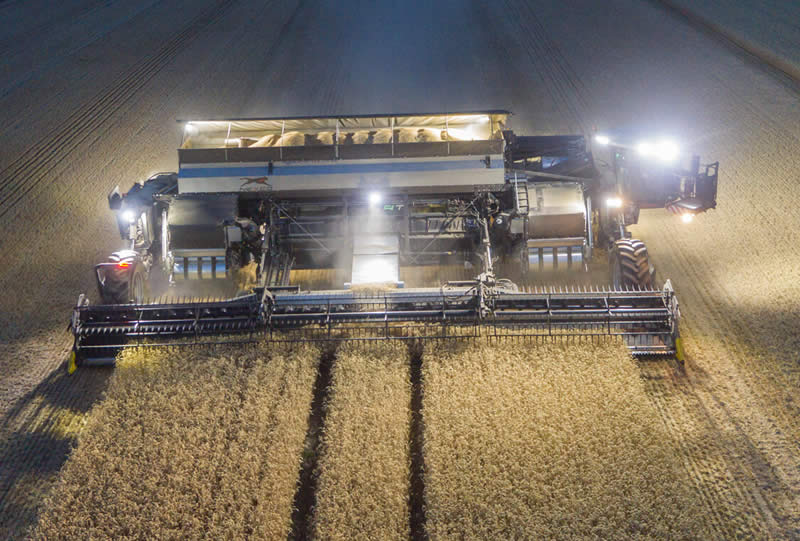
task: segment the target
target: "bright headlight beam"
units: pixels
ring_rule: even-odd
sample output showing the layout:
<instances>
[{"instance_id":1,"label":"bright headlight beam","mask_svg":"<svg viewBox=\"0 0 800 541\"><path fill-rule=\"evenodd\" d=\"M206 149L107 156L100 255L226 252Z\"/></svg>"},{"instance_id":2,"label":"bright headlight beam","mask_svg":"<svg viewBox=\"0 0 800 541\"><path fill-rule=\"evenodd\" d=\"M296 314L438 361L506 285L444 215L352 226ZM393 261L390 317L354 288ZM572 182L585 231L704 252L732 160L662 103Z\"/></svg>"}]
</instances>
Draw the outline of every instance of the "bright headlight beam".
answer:
<instances>
[{"instance_id":1,"label":"bright headlight beam","mask_svg":"<svg viewBox=\"0 0 800 541\"><path fill-rule=\"evenodd\" d=\"M368 197L368 201L370 205L371 206L375 206L381 203L382 199L382 197L381 193L376 191L373 191L369 193Z\"/></svg>"},{"instance_id":2,"label":"bright headlight beam","mask_svg":"<svg viewBox=\"0 0 800 541\"><path fill-rule=\"evenodd\" d=\"M609 137L604 135L595 135L595 140L598 144L603 145L607 145L611 142L610 141Z\"/></svg>"},{"instance_id":3,"label":"bright headlight beam","mask_svg":"<svg viewBox=\"0 0 800 541\"><path fill-rule=\"evenodd\" d=\"M669 162L674 160L679 155L679 149L676 143L672 141L666 140L659 143L656 148L656 153L657 157L663 161Z\"/></svg>"},{"instance_id":4,"label":"bright headlight beam","mask_svg":"<svg viewBox=\"0 0 800 541\"><path fill-rule=\"evenodd\" d=\"M679 148L677 144L670 140L662 140L655 143L647 141L642 141L636 145L636 149L639 154L644 157L654 157L664 162L672 162L679 156Z\"/></svg>"},{"instance_id":5,"label":"bright headlight beam","mask_svg":"<svg viewBox=\"0 0 800 541\"><path fill-rule=\"evenodd\" d=\"M623 203L621 198L617 197L611 197L606 199L606 206L610 208L621 208L622 204Z\"/></svg>"}]
</instances>

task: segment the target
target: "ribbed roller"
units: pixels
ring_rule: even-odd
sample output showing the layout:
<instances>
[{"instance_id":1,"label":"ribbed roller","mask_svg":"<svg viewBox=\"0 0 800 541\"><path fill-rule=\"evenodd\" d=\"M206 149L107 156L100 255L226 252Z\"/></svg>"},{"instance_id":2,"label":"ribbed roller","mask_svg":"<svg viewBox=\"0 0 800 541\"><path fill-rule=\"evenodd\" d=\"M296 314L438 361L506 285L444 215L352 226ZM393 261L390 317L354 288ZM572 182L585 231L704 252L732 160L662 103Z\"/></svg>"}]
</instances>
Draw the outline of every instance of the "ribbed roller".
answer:
<instances>
[{"instance_id":1,"label":"ribbed roller","mask_svg":"<svg viewBox=\"0 0 800 541\"><path fill-rule=\"evenodd\" d=\"M528 272L550 272L581 271L585 269L583 254L585 240L581 237L576 238L542 239L528 239L527 244L527 254Z\"/></svg>"}]
</instances>

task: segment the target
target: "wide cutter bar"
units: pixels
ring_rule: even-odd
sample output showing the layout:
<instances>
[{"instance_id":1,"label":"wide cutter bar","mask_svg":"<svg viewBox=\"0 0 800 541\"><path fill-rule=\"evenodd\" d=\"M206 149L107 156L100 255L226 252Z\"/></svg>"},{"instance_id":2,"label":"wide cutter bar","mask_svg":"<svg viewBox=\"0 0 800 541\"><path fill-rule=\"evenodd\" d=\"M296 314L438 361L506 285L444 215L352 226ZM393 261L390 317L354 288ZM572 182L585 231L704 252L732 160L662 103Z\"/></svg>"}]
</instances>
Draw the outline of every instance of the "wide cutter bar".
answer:
<instances>
[{"instance_id":1,"label":"wide cutter bar","mask_svg":"<svg viewBox=\"0 0 800 541\"><path fill-rule=\"evenodd\" d=\"M362 293L343 290L303 292L296 288L257 289L253 294L224 301L129 305L90 305L82 297L74 310L71 323L76 355L81 362L110 362L122 348L249 342L257 340L288 341L313 341L470 338L547 338L620 336L635 355L675 353L679 314L678 303L670 283L660 290L603 291L599 290L524 292L487 285L477 281L469 285Z\"/></svg>"}]
</instances>

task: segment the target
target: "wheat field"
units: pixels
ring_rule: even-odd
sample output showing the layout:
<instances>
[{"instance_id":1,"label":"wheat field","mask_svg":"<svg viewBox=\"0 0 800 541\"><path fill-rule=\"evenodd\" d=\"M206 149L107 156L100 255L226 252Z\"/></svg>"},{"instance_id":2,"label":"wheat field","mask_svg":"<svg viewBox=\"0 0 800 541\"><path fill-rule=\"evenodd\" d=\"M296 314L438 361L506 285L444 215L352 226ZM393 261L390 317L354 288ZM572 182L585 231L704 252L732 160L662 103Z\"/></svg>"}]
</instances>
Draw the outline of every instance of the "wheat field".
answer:
<instances>
[{"instance_id":1,"label":"wheat field","mask_svg":"<svg viewBox=\"0 0 800 541\"><path fill-rule=\"evenodd\" d=\"M401 540L409 538L409 467L410 393L409 356L406 344L381 342L366 345L355 343L341 345L333 369L332 387L327 409L320 461L314 524L315 538L323 540Z\"/></svg>"},{"instance_id":2,"label":"wheat field","mask_svg":"<svg viewBox=\"0 0 800 541\"><path fill-rule=\"evenodd\" d=\"M245 538L286 539L291 527L292 506L299 472L319 355L315 349L305 346L260 345L255 347L221 347L209 351L129 350L120 359L105 399L89 413L87 424L43 509L33 539L240 539Z\"/></svg>"},{"instance_id":3,"label":"wheat field","mask_svg":"<svg viewBox=\"0 0 800 541\"><path fill-rule=\"evenodd\" d=\"M692 486L674 443L646 391L639 366L620 342L570 344L449 340L425 343L422 356L422 434L425 530L430 539L703 539L709 534L700 496ZM121 356L104 400L92 410L31 537L35 539L79 539L136 538L159 539L286 539L292 529L292 515L321 353L310 345L260 345L253 347L219 347L215 350L130 350ZM409 539L410 533L412 388L409 349L403 342L341 343L333 361L317 462L312 527L314 540Z\"/></svg>"},{"instance_id":4,"label":"wheat field","mask_svg":"<svg viewBox=\"0 0 800 541\"><path fill-rule=\"evenodd\" d=\"M449 342L426 350L423 360L423 399L426 517L430 539L703 539L708 532L695 494L659 416L647 397L635 362L620 343L564 345L543 343L534 347L524 343L474 344Z\"/></svg>"}]
</instances>

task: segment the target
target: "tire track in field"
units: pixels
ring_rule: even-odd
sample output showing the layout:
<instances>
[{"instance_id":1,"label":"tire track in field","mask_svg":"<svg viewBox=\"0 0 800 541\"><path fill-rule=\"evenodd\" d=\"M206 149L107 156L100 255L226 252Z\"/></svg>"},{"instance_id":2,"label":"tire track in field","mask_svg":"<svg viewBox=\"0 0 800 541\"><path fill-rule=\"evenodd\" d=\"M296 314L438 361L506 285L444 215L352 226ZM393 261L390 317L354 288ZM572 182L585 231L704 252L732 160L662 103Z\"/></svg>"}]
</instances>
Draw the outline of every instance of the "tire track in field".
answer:
<instances>
[{"instance_id":1,"label":"tire track in field","mask_svg":"<svg viewBox=\"0 0 800 541\"><path fill-rule=\"evenodd\" d=\"M23 400L4 417L0 432L0 499L0 538L19 538L24 531L34 520L41 500L55 481L56 474L67 457L91 407L100 398L109 380L110 370L85 371L68 378L64 371L57 370L53 372L28 394L29 399Z\"/></svg>"},{"instance_id":2,"label":"tire track in field","mask_svg":"<svg viewBox=\"0 0 800 541\"><path fill-rule=\"evenodd\" d=\"M325 12L332 7L327 6L322 2L317 1L315 7L318 11L317 17L307 19L305 31L318 37L328 55L327 61L311 70L319 73L319 86L313 95L312 102L307 104L309 108L317 111L322 115L334 115L344 113L336 109L339 99L341 81L345 73L345 61L351 57L340 49L343 43L347 44L345 51L349 51L356 40L352 39L337 39L336 30L347 26L345 21L341 24L333 18L345 11L336 9L333 14ZM326 60L320 57L316 57L318 62ZM299 110L297 114L303 114Z\"/></svg>"},{"instance_id":3,"label":"tire track in field","mask_svg":"<svg viewBox=\"0 0 800 541\"><path fill-rule=\"evenodd\" d=\"M66 319L53 317L53 308L58 306L65 318L79 291L93 291L94 285L82 266L68 265L72 285L55 293L38 287L29 287L17 297L25 297L22 303L10 300L3 316L9 315L11 322L4 330L0 329L0 343L4 337L9 341L0 347L6 358L6 378L0 385L0 413L50 372L65 356L59 353L72 343L63 331ZM45 284L51 277L46 269L34 268L24 259L31 246L36 246L40 253L56 254L48 257L57 265L61 262L59 250L63 247L64 237L79 239L86 237L83 216L87 207L87 197L94 193L102 198L109 188L98 187L98 182L106 182L101 175L95 181L78 190L62 182L46 182L47 191L25 201L16 215L26 217L24 221L36 223L36 216L50 216L41 226L34 227L34 236L21 236L18 228L3 231L9 235L0 262L4 267L7 287L17 287L19 276L26 275L30 284ZM107 130L110 137L86 156L86 143L70 158L64 159L55 171L67 169L66 175L76 176L69 168L84 155L91 161L95 155L102 161L95 169L100 170L110 168L112 174L128 165L131 146L119 147L121 165L110 165L119 158L114 156L122 134L128 142L127 132L137 134L144 130L135 121L137 108L148 109L156 99L158 107L152 119L146 116L139 121L150 126L176 109L188 106L201 110L211 108L220 97L240 96L227 88L220 90L213 84L214 92L204 89L209 73L219 61L223 53L210 56L210 60L184 76L174 95L165 94L163 89L172 90L176 77L170 73L176 60L119 114L121 124L115 119ZM232 40L216 46L216 51L241 50L240 44L256 33L272 27L264 24L269 12L281 7L273 4L265 7L250 23L237 26L241 32L234 35ZM226 79L245 84L245 78L237 76L253 61L253 55L241 55L238 60L225 65ZM64 257L73 260L93 261L105 256L104 250L96 254L81 247L79 252L71 251ZM187 50L194 57L196 50L201 49L210 28ZM184 88L197 89L202 99L185 98L188 94ZM239 20L248 6L239 6L233 10L235 19ZM54 345L58 341L62 348L29 347L44 342ZM95 235L87 245L108 243ZM287 2L290 9L282 11L288 16L294 3ZM35 202L37 213L31 212L31 201ZM102 203L101 216L106 215L107 207ZM229 16L225 16L221 24L228 24ZM87 279L80 281L74 277L85 275ZM29 335L36 331L37 342ZM184 50L177 61L187 56ZM273 25L279 28L281 23L279 19ZM129 117L135 120L127 126ZM45 328L50 332L38 333ZM57 340L63 332L63 340Z\"/></svg>"},{"instance_id":4,"label":"tire track in field","mask_svg":"<svg viewBox=\"0 0 800 541\"><path fill-rule=\"evenodd\" d=\"M93 44L132 19L140 15L160 0L150 0L149 4L137 6L136 11L114 21L107 21L108 25L98 31L94 31L83 36L83 40L67 48L55 46L51 44L46 45L47 50L58 50L57 54L49 55L45 62L32 61L28 63L29 69L11 80L4 81L4 85L0 90L0 100L8 97L33 79L57 68L64 59ZM84 17L88 18L93 12L110 7L115 3L110 1L101 3L83 13L68 19L70 24L78 25ZM25 46L30 47L30 43L22 41L23 50L9 51L4 53L6 64L18 65L10 62L26 52ZM45 29L63 27L64 20L58 20L43 24ZM27 33L43 33L44 30L36 29ZM36 45L41 46L38 42Z\"/></svg>"},{"instance_id":5,"label":"tire track in field","mask_svg":"<svg viewBox=\"0 0 800 541\"><path fill-rule=\"evenodd\" d=\"M796 84L800 83L800 68L788 59L744 34L726 26L705 15L699 10L685 7L679 3L672 0L655 0L659 5L674 15L683 18L687 23L728 44L744 59L750 61L762 70L771 71L784 77Z\"/></svg>"},{"instance_id":6,"label":"tire track in field","mask_svg":"<svg viewBox=\"0 0 800 541\"><path fill-rule=\"evenodd\" d=\"M645 389L669 434L673 435L675 443L689 476L695 483L695 489L700 495L701 500L705 502L709 515L709 523L713 530L721 535L729 533L726 529L727 519L720 511L718 497L702 483L702 476L698 474L698 468L692 451L679 435L683 433L681 426L673 416L667 402L667 391L664 385L656 381L665 377L662 369L652 367L645 365L642 369L643 378L645 382Z\"/></svg>"},{"instance_id":7,"label":"tire track in field","mask_svg":"<svg viewBox=\"0 0 800 541\"><path fill-rule=\"evenodd\" d=\"M773 498L781 498L762 490L763 483L779 483L770 467L733 417L729 415L720 417L713 401L721 402L715 395L710 399L698 389L695 381L683 381L665 388L665 400L686 404L693 413L689 415L683 412L684 407L659 409L667 424L672 426L677 439L687 439L686 429L681 426L681 421L702 420L701 427L705 427L709 433L721 436L733 433L731 445L736 451L730 451L720 446L712 454L695 442L684 443L684 453L687 458L690 471L699 472L708 481L698 485L709 505L716 531L721 532L721 537L732 537L736 535L736 527L728 517L735 517L743 509L748 521L753 515L754 521L743 523L746 530L768 536L781 535L779 505L773 504ZM723 457L725 466L717 474L728 476L731 484L729 488L725 482L715 481L715 474L704 471L704 462L712 455ZM557 84L554 95L560 96L573 91ZM747 457L754 470L748 469L738 463L742 456ZM733 509L729 511L714 510L714 500L726 504L721 509ZM528 51L532 56L544 50L529 46ZM726 496L729 492L735 496L730 502L726 502ZM670 420L671 415L677 415L676 419Z\"/></svg>"},{"instance_id":8,"label":"tire track in field","mask_svg":"<svg viewBox=\"0 0 800 541\"><path fill-rule=\"evenodd\" d=\"M590 129L586 122L589 118L590 105L588 97L590 93L562 53L556 42L549 37L548 30L541 22L530 2L526 2L521 5L527 12L533 31L530 35L533 39L537 40L542 51L545 59L549 60L552 68L554 82L558 84L564 101L572 107L577 120L585 133L589 133Z\"/></svg>"},{"instance_id":9,"label":"tire track in field","mask_svg":"<svg viewBox=\"0 0 800 541\"><path fill-rule=\"evenodd\" d=\"M792 465L797 463L796 438L791 436L798 433L795 425L780 406L765 412L764 405L770 394L763 389L764 384L747 364L756 357L744 347L741 341L754 343L745 325L725 312L723 305L735 306L709 273L698 272L685 247L677 246L672 250L671 263L677 266L676 277L686 277L683 288L692 301L691 320L684 319L682 327L689 354L690 379L679 380L672 374L676 389L690 397L696 411L703 416L708 427L719 435L717 439L728 443L717 451L727 462L750 509L756 509L763 525L775 536L787 535L796 520L792 494L797 494L797 472ZM714 376L706 374L691 360L694 349L709 362L729 367L730 378L719 383ZM717 341L719 336L738 336L740 340ZM791 434L787 439L777 427L781 426ZM695 284L707 284L707 290L700 290ZM705 291L718 291L713 299ZM770 382L776 388L783 387ZM715 387L721 383L723 388Z\"/></svg>"},{"instance_id":10,"label":"tire track in field","mask_svg":"<svg viewBox=\"0 0 800 541\"><path fill-rule=\"evenodd\" d=\"M796 419L786 413L781 405L766 409L770 396L769 387L781 389L786 387L770 378L766 383L748 364L758 357L744 344L758 343L748 330L745 323L730 316L722 307L735 305L709 273L699 273L688 255L689 250L678 246L673 251L672 263L678 267L674 275L688 277L683 288L693 301L691 325L685 319L682 326L690 358L691 379L675 382L676 387L689 393L707 422L728 444L718 452L724 455L730 470L740 479L739 485L753 509L757 509L763 522L776 537L787 535L797 524L797 505L794 501L799 484L796 467L798 456L796 445L798 431ZM728 366L729 379L721 382L691 361L694 349L707 362ZM717 340L721 336L737 336L739 340ZM707 290L700 290L695 284L707 283ZM713 299L706 291L717 291Z\"/></svg>"},{"instance_id":11,"label":"tire track in field","mask_svg":"<svg viewBox=\"0 0 800 541\"><path fill-rule=\"evenodd\" d=\"M117 83L103 92L94 100L86 104L70 116L62 129L52 136L41 141L0 172L0 219L6 218L26 196L36 192L55 165L69 156L84 142L108 122L188 44L203 30L217 20L235 4L238 0L223 0L193 19L187 27L173 38L155 54Z\"/></svg>"},{"instance_id":12,"label":"tire track in field","mask_svg":"<svg viewBox=\"0 0 800 541\"><path fill-rule=\"evenodd\" d=\"M506 10L513 15L511 19L517 28L512 34L520 37L518 43L527 55L531 68L541 67L536 73L546 85L555 103L562 105L564 110L570 113L574 122L585 135L591 133L590 110L587 89L570 65L537 17L532 6L527 2L518 7L513 0L505 0Z\"/></svg>"},{"instance_id":13,"label":"tire track in field","mask_svg":"<svg viewBox=\"0 0 800 541\"><path fill-rule=\"evenodd\" d=\"M748 451L741 446L743 435L735 431L731 434L719 426L685 376L679 376L668 361L645 361L642 365L642 375L647 393L659 414L679 453L689 476L705 504L710 524L720 539L746 538L780 538L782 533L772 507L762 496L754 482L756 476L743 465L741 456Z\"/></svg>"},{"instance_id":14,"label":"tire track in field","mask_svg":"<svg viewBox=\"0 0 800 541\"><path fill-rule=\"evenodd\" d=\"M84 416L74 417L74 412L96 403L100 396L95 391L102 388L102 377L94 370L82 370L77 382L74 376L66 380L63 371L54 367L65 357L71 344L70 338L65 336L63 340L54 341L51 346L43 348L33 356L43 358L46 362L31 362L25 373L26 380L41 383L33 389L11 401L11 410L3 414L0 448L8 461L0 457L0 465L5 464L8 468L0 468L0 539L5 538L8 526L16 532L27 526L35 516L38 499L27 494L27 487L36 485L35 494L40 495L46 493L68 453L69 445L60 435L64 432L77 433L81 427L80 423ZM78 381L94 382L88 385L89 392L78 392L81 386ZM60 407L40 407L41 401L56 404ZM27 443L28 447L18 445L12 441L12 437ZM42 456L48 457L45 466L40 465ZM14 346L8 345L12 354L16 354ZM18 472L28 472L21 478Z\"/></svg>"},{"instance_id":15,"label":"tire track in field","mask_svg":"<svg viewBox=\"0 0 800 541\"><path fill-rule=\"evenodd\" d=\"M45 21L33 24L31 28L24 29L24 33L19 31L19 26L16 27L18 31L0 40L0 52L7 54L19 41L18 37L20 33L29 34L43 34L52 29L73 21L87 16L109 4L113 4L115 1L99 0L90 0L84 5L80 5L68 7L65 11Z\"/></svg>"},{"instance_id":16,"label":"tire track in field","mask_svg":"<svg viewBox=\"0 0 800 541\"><path fill-rule=\"evenodd\" d=\"M71 347L72 337L63 331L63 325L59 325L51 332L42 333L26 338L24 342L3 344L0 351L11 358L11 374L7 373L0 404L3 413L1 434L4 440L18 427L29 427L33 421L26 412L25 406L33 397L43 394L51 394L50 390L39 386L34 389L32 383L50 380L53 373L66 357ZM60 424L59 412L55 411L48 425L44 425L37 421L35 431L48 434L51 426ZM204 16L206 22L210 23L224 11L217 9L208 11L194 19L194 24L201 22ZM52 397L69 408L73 409L80 404L80 397L66 398L60 395ZM24 356L32 361L24 364L12 361ZM43 212L39 212L39 216L52 216L52 207ZM53 157L58 161L66 161L68 154ZM37 358L46 359L46 362L33 362ZM60 199L53 202L51 207L60 204ZM40 339L42 346L38 347ZM177 45L174 41L170 45ZM22 246L17 247L24 250Z\"/></svg>"},{"instance_id":17,"label":"tire track in field","mask_svg":"<svg viewBox=\"0 0 800 541\"><path fill-rule=\"evenodd\" d=\"M334 35L328 34L333 29L342 27L338 24L331 24L330 15L324 12L325 6L318 3L317 7L321 12L322 16L315 19L319 23L325 22L322 29L311 26L306 30L317 35L323 33L327 52L333 57L333 61L325 62L322 66L318 66L320 75L318 91L313 95L313 104L309 102L308 107L318 111L323 115L334 115L344 113L336 108L340 103L341 85L345 73L346 59L350 58L350 54L345 54L336 47L344 43L351 45L357 40L349 39L337 40ZM351 47L349 46L345 49L349 51ZM332 39L333 43L326 41Z\"/></svg>"},{"instance_id":18,"label":"tire track in field","mask_svg":"<svg viewBox=\"0 0 800 541\"><path fill-rule=\"evenodd\" d=\"M798 469L800 432L797 402L798 379L796 339L792 326L796 320L796 305L792 311L792 301L797 299L798 290L787 281L769 284L771 265L759 264L744 284L735 269L698 255L706 244L689 235L680 226L668 221L666 228L645 226L653 241L665 246L655 252L664 256L671 275L682 281L687 296L686 313L694 316L684 326L696 336L697 359L694 367L705 384L694 387L720 424L735 424L751 448L747 456L753 462L759 488L785 530L800 534L800 473ZM784 103L777 98L774 109L745 95L742 85L733 85L722 70L712 70L710 75L719 86L720 110L702 111L701 123L745 128L742 134L712 142L710 150L723 161L728 175L721 184L721 201L738 210L711 215L701 229L709 239L745 260L764 243L784 256L776 260L778 270L794 272L788 263L796 258L797 234L788 224L796 223L798 216L791 194L797 191L791 179L800 166L794 151L799 140L785 119L777 115ZM783 491L772 490L770 483L776 474ZM750 239L743 243L736 238Z\"/></svg>"},{"instance_id":19,"label":"tire track in field","mask_svg":"<svg viewBox=\"0 0 800 541\"><path fill-rule=\"evenodd\" d=\"M354 57L355 40L340 40L336 43L347 43L347 47L336 55L336 62L332 63L334 70L325 102L325 111L329 111L329 114L346 114L349 112L341 110L343 93L353 86L347 86L350 73L348 59Z\"/></svg>"},{"instance_id":20,"label":"tire track in field","mask_svg":"<svg viewBox=\"0 0 800 541\"><path fill-rule=\"evenodd\" d=\"M324 431L327 412L326 405L330 399L332 389L333 367L336 362L336 346L322 348L313 389L313 397L309 411L303 456L293 501L292 526L289 540L302 540L309 539L313 530L313 513L316 502L316 496L318 481L319 448Z\"/></svg>"},{"instance_id":21,"label":"tire track in field","mask_svg":"<svg viewBox=\"0 0 800 541\"><path fill-rule=\"evenodd\" d=\"M736 340L725 340L726 359L739 371L736 383L739 398L756 395L762 403L761 411L765 411L797 440L800 435L800 422L796 403L773 401L775 390L796 396L798 379L790 356L791 341L774 343L759 329L754 327L754 314L739 311L755 301L765 302L748 284L741 294L722 278L731 274L695 255L697 251L679 228L670 223L666 234L674 244L665 253L673 253L672 263L678 266L677 276L686 276L685 287L690 291L697 310L692 327L723 340L731 335ZM763 230L783 231L779 236L768 232L755 237L752 242L756 247L764 241L772 243L772 249L791 258L796 254L796 234L786 225L798 222L797 208L789 194L795 192L790 172L800 170L800 162L792 156L797 137L781 126L777 118L743 96L715 74L723 90L724 101L731 105L724 111L752 130L737 145L751 144L757 161L746 156L732 155L725 169L732 172L726 179L727 201L731 204L742 204L736 215L712 216L711 235L720 235L720 230L728 230L722 218L727 218L736 229L732 236L747 234L749 224L761 224ZM761 205L750 205L749 201L759 196L751 188L751 171L763 172L763 191L766 199ZM796 293L783 291L783 307ZM714 149L723 156L726 150L724 141ZM791 315L787 312L784 323L791 325ZM794 486L800 486L800 479L795 479ZM769 292L768 283L761 286ZM796 456L796 448L788 452ZM761 363L766 358L771 362Z\"/></svg>"},{"instance_id":22,"label":"tire track in field","mask_svg":"<svg viewBox=\"0 0 800 541\"><path fill-rule=\"evenodd\" d=\"M331 115L343 113L336 108L341 105L342 81L347 74L348 51L352 49L356 40L348 39L341 29L348 27L347 20L340 21L336 18L347 11L318 0L301 0L272 43L268 53L264 55L265 61L259 68L261 72L270 74L261 84L255 87L242 112L246 116L260 117L264 116ZM264 96L281 96L277 101L265 102ZM302 104L302 110L297 110L298 104Z\"/></svg>"}]
</instances>

